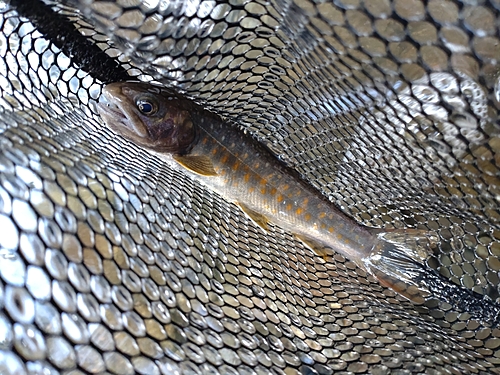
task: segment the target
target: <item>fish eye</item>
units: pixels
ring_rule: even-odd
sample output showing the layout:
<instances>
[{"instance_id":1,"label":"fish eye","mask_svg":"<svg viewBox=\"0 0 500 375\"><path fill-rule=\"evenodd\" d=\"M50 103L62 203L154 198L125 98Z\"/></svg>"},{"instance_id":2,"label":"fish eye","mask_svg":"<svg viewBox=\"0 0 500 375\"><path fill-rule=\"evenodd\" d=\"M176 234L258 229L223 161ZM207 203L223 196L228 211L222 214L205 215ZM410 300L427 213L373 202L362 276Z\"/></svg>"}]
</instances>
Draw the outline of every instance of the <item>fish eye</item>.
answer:
<instances>
[{"instance_id":1,"label":"fish eye","mask_svg":"<svg viewBox=\"0 0 500 375\"><path fill-rule=\"evenodd\" d=\"M139 111L144 114L147 115L153 115L157 112L158 108L157 103L150 99L146 99L142 98L138 100L137 99L136 105Z\"/></svg>"}]
</instances>

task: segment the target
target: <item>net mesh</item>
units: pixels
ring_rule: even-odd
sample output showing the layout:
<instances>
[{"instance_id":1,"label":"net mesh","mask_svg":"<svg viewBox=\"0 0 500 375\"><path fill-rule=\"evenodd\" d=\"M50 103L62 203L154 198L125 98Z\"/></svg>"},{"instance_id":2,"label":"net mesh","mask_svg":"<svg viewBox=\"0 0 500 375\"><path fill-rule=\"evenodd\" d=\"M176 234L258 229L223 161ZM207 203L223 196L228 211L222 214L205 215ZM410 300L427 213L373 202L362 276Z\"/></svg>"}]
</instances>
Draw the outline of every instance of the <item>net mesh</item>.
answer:
<instances>
[{"instance_id":1,"label":"net mesh","mask_svg":"<svg viewBox=\"0 0 500 375\"><path fill-rule=\"evenodd\" d=\"M195 1L9 1L0 2L0 374L238 374L427 373L431 374L500 373L499 286L500 267L499 192L500 139L499 135L500 79L499 3L495 1L397 0L353 1ZM94 108L104 83L128 79L156 82L180 92L250 133L347 214L368 227L431 229L439 235L438 246L425 264L433 278L424 281L435 292L421 305L410 303L339 255L326 262L288 233L272 225L266 235L232 204L104 127Z\"/></svg>"}]
</instances>

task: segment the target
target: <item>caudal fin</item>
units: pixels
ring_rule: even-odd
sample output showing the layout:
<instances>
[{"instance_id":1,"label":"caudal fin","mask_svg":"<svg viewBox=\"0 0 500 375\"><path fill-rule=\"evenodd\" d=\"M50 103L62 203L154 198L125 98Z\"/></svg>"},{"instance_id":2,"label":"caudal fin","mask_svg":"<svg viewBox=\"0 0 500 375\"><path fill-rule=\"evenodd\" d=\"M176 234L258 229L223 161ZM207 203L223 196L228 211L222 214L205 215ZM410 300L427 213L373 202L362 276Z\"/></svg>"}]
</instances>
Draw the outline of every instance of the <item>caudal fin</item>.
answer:
<instances>
[{"instance_id":1,"label":"caudal fin","mask_svg":"<svg viewBox=\"0 0 500 375\"><path fill-rule=\"evenodd\" d=\"M377 241L370 256L364 259L364 263L370 272L379 280L381 284L387 286L416 303L422 303L429 299L436 299L449 304L457 309L468 313L474 318L489 326L496 327L500 326L500 305L488 298L463 287L453 283L426 265L426 261L437 241L437 237L431 232L416 230L394 230L377 233Z\"/></svg>"},{"instance_id":2,"label":"caudal fin","mask_svg":"<svg viewBox=\"0 0 500 375\"><path fill-rule=\"evenodd\" d=\"M377 240L370 255L363 260L367 269L377 278L382 285L392 288L397 292L416 303L422 303L432 294L423 281L429 270L425 263L426 259L430 256L437 239L435 235L431 232L413 229L405 229L403 230L390 230L386 232L379 232L377 235Z\"/></svg>"}]
</instances>

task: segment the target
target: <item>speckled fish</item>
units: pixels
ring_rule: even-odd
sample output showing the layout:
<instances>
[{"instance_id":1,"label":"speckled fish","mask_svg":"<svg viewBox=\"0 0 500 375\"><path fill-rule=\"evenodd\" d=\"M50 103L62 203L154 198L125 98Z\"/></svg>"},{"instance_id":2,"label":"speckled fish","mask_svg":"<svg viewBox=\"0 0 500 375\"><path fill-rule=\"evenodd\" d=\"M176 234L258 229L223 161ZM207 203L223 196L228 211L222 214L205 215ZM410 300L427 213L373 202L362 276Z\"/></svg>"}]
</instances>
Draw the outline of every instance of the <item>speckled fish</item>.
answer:
<instances>
[{"instance_id":1,"label":"speckled fish","mask_svg":"<svg viewBox=\"0 0 500 375\"><path fill-rule=\"evenodd\" d=\"M299 177L295 171L285 166L264 147L249 136L231 126L219 117L188 100L155 86L142 83L125 82L108 84L104 89L98 108L102 117L109 127L134 143L167 157L195 178L227 199L235 203L256 223L266 230L270 222L293 233L321 255L331 254L333 249L377 277L383 283L414 300L421 300L426 292L414 282L422 272L420 264L429 254L429 248L432 242L430 233L414 229L400 230L384 230L362 226L344 214L322 195Z\"/></svg>"}]
</instances>

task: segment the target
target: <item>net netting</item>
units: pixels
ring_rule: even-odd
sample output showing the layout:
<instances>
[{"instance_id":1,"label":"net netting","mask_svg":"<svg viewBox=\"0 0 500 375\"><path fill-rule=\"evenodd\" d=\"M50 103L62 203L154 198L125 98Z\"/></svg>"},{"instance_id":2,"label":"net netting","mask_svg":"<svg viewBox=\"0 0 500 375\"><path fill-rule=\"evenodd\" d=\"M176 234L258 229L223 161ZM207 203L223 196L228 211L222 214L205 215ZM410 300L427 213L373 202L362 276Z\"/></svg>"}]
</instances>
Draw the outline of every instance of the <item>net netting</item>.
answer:
<instances>
[{"instance_id":1,"label":"net netting","mask_svg":"<svg viewBox=\"0 0 500 375\"><path fill-rule=\"evenodd\" d=\"M0 7L0 375L15 374L321 374L346 373L397 374L424 373L433 374L500 373L500 226L500 128L499 1L403 0L269 0L171 0L67 1L3 0ZM422 305L409 302L339 255L326 261L274 224L266 235L234 205L104 127L94 108L104 83L127 79L155 82L178 91L250 133L347 214L371 227L429 229L439 234L438 246L425 262L431 294Z\"/></svg>"}]
</instances>

